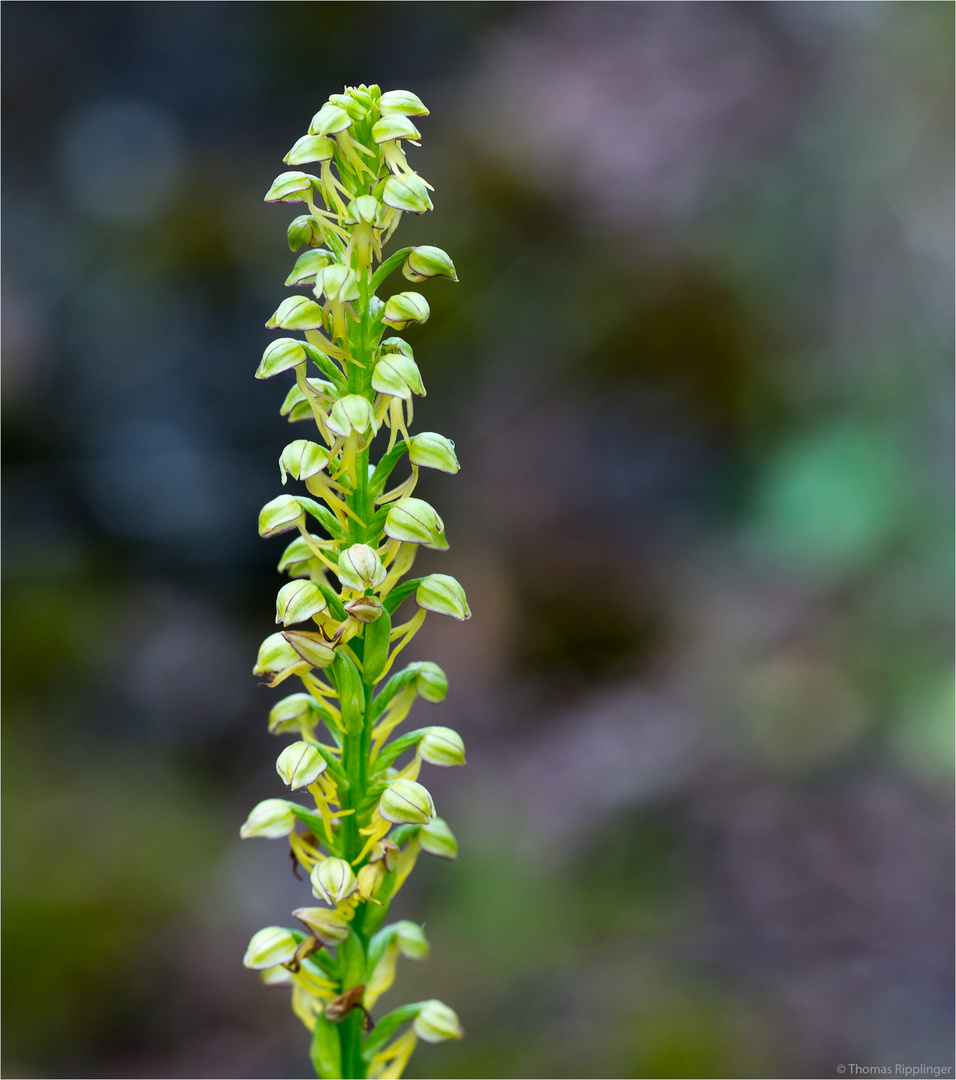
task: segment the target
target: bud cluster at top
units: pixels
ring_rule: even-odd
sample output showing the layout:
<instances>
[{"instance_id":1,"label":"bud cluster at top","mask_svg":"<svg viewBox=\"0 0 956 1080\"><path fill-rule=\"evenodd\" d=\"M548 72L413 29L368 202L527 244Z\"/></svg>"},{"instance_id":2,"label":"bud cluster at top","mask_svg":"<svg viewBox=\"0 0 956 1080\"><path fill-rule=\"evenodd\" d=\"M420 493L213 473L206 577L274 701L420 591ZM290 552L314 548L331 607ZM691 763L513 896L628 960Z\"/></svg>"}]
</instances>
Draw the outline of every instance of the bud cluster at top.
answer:
<instances>
[{"instance_id":1,"label":"bud cluster at top","mask_svg":"<svg viewBox=\"0 0 956 1080\"><path fill-rule=\"evenodd\" d=\"M376 295L397 269L414 285L436 278L458 281L454 265L443 249L426 245L384 252L403 216L432 210L431 186L409 166L405 150L420 143L419 122L429 112L415 94L362 85L331 96L284 159L290 169L275 178L265 201L302 204L303 212L288 227L289 247L299 253L285 284L296 291L281 301L266 326L284 332L266 347L256 375L263 380L283 374L294 379L280 410L290 423L312 422L313 436L291 440L278 458L280 480L300 484L305 492L279 494L261 509L258 532L288 540L278 567L290 580L278 590L274 617L279 628L262 642L254 671L270 687L295 676L303 688L278 702L269 715L269 731L294 739L279 754L276 771L290 792L308 792L313 805L269 797L252 809L240 833L245 837L286 837L321 906L296 909L304 930L268 927L253 937L244 961L271 985L290 985L294 1010L313 1034L312 1060L319 1076L399 1076L418 1037L429 1042L462 1036L453 1010L435 1000L399 1008L369 1029L369 1011L394 978L397 956L422 957L428 945L415 923L382 926L390 902L422 852L454 859L458 844L418 776L423 763L443 767L464 764L464 743L454 730L436 726L394 736L416 699L442 701L448 684L437 664L417 661L396 672L395 661L431 611L464 621L471 614L463 586L446 574L408 577L420 548L447 549L444 523L434 507L413 495L421 467L454 475L460 468L452 441L435 432L411 433L414 399L426 391L411 345L399 334L427 320L430 306L417 289ZM403 480L391 478L406 456ZM406 1020L412 1025L389 1041Z\"/></svg>"}]
</instances>

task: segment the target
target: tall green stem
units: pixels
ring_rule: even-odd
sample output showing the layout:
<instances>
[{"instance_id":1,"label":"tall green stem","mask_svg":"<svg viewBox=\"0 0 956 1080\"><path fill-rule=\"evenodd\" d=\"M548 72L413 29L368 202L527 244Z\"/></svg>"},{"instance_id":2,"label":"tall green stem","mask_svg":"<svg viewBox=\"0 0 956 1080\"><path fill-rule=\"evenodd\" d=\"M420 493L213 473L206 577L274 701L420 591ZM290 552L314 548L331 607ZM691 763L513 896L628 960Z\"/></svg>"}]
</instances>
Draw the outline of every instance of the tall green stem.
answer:
<instances>
[{"instance_id":1,"label":"tall green stem","mask_svg":"<svg viewBox=\"0 0 956 1080\"><path fill-rule=\"evenodd\" d=\"M370 746L369 686L364 678L365 701L361 731L347 734L343 758L349 782L349 791L342 808L355 811L343 819L343 852L346 860L354 865L360 855L363 839L358 830L358 812L366 797ZM359 280L360 297L355 303L355 312L358 317L356 340L350 352L359 363L348 365L348 390L373 400L370 390L367 362L372 351L369 347L368 334L370 292L367 280ZM365 1016L358 1010L354 1010L339 1026L339 1032L344 1078L365 1078L366 1072L361 1056L362 1024ZM346 495L346 504L367 527L369 519L368 494L368 469L369 453L367 445L356 454L356 487ZM355 948L361 948L361 982L367 977L367 940L361 932L361 910L351 922L356 936ZM361 529L350 516L349 531L357 542L365 542L367 529Z\"/></svg>"}]
</instances>

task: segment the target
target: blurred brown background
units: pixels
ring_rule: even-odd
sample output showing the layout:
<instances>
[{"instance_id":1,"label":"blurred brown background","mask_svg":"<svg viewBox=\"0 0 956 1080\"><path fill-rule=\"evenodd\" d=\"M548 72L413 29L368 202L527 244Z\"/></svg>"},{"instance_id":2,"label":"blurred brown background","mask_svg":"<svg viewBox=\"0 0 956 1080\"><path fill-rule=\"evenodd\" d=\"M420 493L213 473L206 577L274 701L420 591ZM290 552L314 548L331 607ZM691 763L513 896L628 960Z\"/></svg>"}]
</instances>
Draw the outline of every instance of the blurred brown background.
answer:
<instances>
[{"instance_id":1,"label":"blurred brown background","mask_svg":"<svg viewBox=\"0 0 956 1080\"><path fill-rule=\"evenodd\" d=\"M291 430L276 415L285 387L252 378L291 262L284 229L296 209L261 202L286 152L330 92L361 81L416 91L432 109L415 163L436 188L435 213L403 224L403 243L432 242L453 254L462 284L430 284L431 322L410 334L429 391L415 424L453 437L464 467L458 478L427 477L422 492L444 515L452 548L420 564L462 580L476 617L462 626L432 616L410 653L442 664L453 687L444 706L414 716L460 729L470 752L468 770L425 777L462 847L458 863L423 862L394 911L425 922L433 957L404 967L383 1006L435 995L456 1007L469 1034L464 1043L417 1050L410 1077L831 1077L840 1063L952 1067L951 252L953 6L948 3L8 3L3 4L4 908L5 1077L308 1077L307 1038L282 991L267 991L239 962L249 935L307 900L282 844L237 839L248 808L281 792L264 718L275 697L249 671L270 624L281 544L256 537L257 509L281 490L276 460Z\"/></svg>"}]
</instances>

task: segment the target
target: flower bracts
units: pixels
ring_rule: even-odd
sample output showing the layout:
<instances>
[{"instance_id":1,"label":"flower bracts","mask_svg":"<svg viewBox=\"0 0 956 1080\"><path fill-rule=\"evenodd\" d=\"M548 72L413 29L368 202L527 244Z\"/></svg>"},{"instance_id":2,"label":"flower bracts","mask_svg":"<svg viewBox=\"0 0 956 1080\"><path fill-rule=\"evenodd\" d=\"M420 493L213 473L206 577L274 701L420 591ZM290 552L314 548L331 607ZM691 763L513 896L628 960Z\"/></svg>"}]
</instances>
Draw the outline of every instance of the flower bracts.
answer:
<instances>
[{"instance_id":1,"label":"flower bracts","mask_svg":"<svg viewBox=\"0 0 956 1080\"><path fill-rule=\"evenodd\" d=\"M402 143L419 144L418 119L429 113L413 93L362 86L332 96L284 159L292 169L276 178L265 201L305 204L287 231L291 250L301 251L285 283L298 291L281 302L266 326L287 332L267 346L255 376L264 380L288 372L295 380L280 410L291 423L312 421L316 435L291 441L278 460L282 484L295 480L305 492L279 495L263 507L258 524L261 536L287 535L279 567L290 579L277 593L276 622L281 629L263 641L254 670L269 687L296 676L304 689L279 700L269 715L269 731L294 739L278 754L277 773L292 792L308 793L312 803L269 797L251 810L241 836L287 837L320 905L292 912L304 929L268 927L253 936L243 962L271 985L290 985L293 1009L312 1034L312 1058L318 1077L399 1077L418 1039L434 1042L463 1036L454 1011L435 1000L404 1006L373 1022L370 1010L394 980L398 956L420 960L429 950L421 927L406 921L383 926L389 905L422 852L454 859L458 844L419 777L422 762L443 767L465 764L463 740L448 727L430 727L395 735L417 698L439 703L448 691L445 676L435 663L417 662L396 671L396 659L431 611L462 620L471 616L463 587L447 574L408 578L419 548L446 549L445 525L433 506L413 496L421 467L454 474L459 468L452 441L434 432L411 434L414 397L426 393L411 346L396 333L429 318L428 302L418 291L399 291L383 301L375 293L397 268L416 285L437 277L458 280L448 254L430 245L382 252L404 215L432 210L431 187L409 166ZM405 479L391 479L407 454Z\"/></svg>"}]
</instances>

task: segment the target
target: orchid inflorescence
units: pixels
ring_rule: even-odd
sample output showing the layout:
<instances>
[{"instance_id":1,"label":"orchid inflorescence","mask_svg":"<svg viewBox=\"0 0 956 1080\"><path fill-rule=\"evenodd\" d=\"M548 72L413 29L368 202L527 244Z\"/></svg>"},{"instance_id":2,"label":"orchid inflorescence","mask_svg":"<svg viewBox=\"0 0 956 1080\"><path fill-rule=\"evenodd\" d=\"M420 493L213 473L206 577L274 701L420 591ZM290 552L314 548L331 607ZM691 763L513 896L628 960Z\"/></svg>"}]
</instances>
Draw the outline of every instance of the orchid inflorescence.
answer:
<instances>
[{"instance_id":1,"label":"orchid inflorescence","mask_svg":"<svg viewBox=\"0 0 956 1080\"><path fill-rule=\"evenodd\" d=\"M319 175L294 170L279 175L265 197L266 202L302 202L308 210L287 227L291 251L304 247L285 284L312 287L312 294L284 299L266 326L304 334L276 339L267 347L256 374L261 380L291 371L296 379L280 410L292 422L313 420L320 440L296 439L283 449L279 463L283 485L290 478L304 484L309 496L283 494L263 506L258 523L262 537L295 532L278 565L292 579L278 591L275 621L284 628L262 642L254 672L272 687L295 675L305 689L276 703L268 719L271 733L297 737L278 754L277 772L292 791L307 790L315 806L275 797L258 803L240 833L242 837L288 837L296 871L304 867L320 906L300 907L292 913L305 929L270 926L254 934L243 961L269 985L291 986L293 1010L312 1033L312 1062L319 1077L399 1078L418 1039L435 1042L463 1036L456 1014L437 999L405 1005L374 1021L370 1010L393 982L398 955L419 960L429 951L421 926L406 920L383 926L391 902L422 852L454 860L458 844L418 777L423 762L443 767L465 764L463 740L449 727L427 727L392 737L418 697L437 703L447 695L446 676L434 662L415 662L393 673L395 661L432 611L462 620L471 616L464 590L454 578L439 573L405 580L420 547L447 549L443 522L431 505L413 495L421 467L454 474L460 467L451 441L433 431L410 435L414 396L426 393L411 347L394 332L428 319L429 307L421 293L403 290L382 301L375 292L397 268L414 284L436 277L458 280L452 261L442 249L424 245L382 255L404 213L421 214L431 209L430 186L408 165L402 143L419 144L415 119L429 113L415 94L361 85L331 96L284 159L291 167L313 164ZM391 474L406 453L411 473L389 488ZM413 596L418 611L399 622L398 611ZM369 451L377 436L385 452L372 464Z\"/></svg>"}]
</instances>

